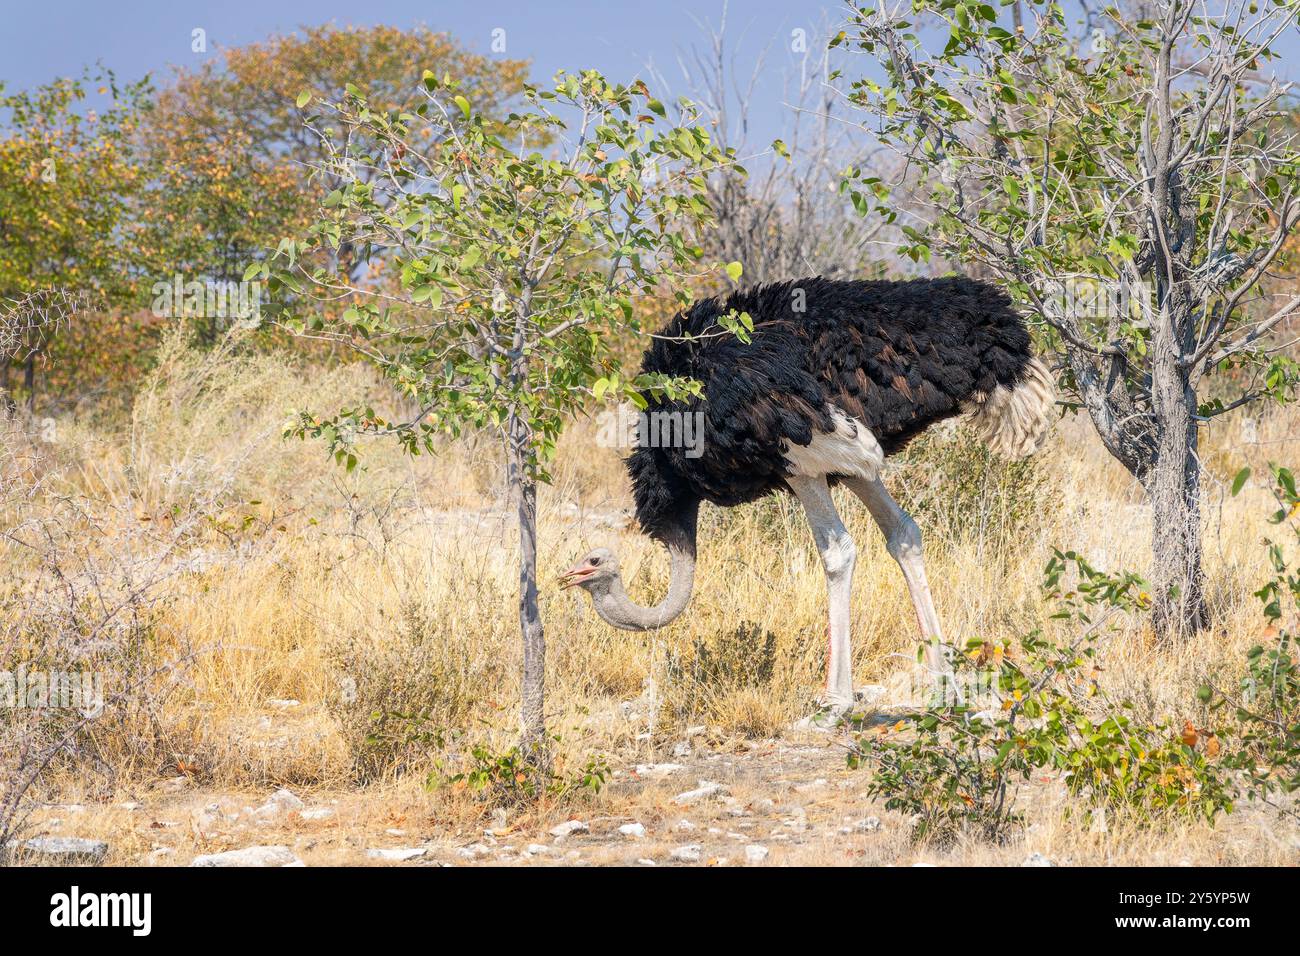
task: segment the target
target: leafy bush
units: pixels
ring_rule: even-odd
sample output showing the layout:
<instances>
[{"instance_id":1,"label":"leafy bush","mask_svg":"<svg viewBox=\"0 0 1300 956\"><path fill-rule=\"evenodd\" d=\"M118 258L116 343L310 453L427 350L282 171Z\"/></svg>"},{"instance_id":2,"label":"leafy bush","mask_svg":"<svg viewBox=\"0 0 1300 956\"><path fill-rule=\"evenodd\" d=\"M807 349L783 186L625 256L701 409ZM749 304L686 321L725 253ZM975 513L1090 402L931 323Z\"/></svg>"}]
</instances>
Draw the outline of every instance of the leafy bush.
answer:
<instances>
[{"instance_id":1,"label":"leafy bush","mask_svg":"<svg viewBox=\"0 0 1300 956\"><path fill-rule=\"evenodd\" d=\"M1300 790L1300 664L1294 623L1300 610L1300 569L1288 563L1282 544L1270 540L1267 548L1273 575L1257 593L1269 624L1265 632L1268 642L1254 645L1247 653L1246 667L1235 691L1219 691L1209 684L1199 689L1198 695L1213 713L1224 713L1228 725L1223 732L1233 744L1223 763L1240 772L1240 789L1247 798L1268 803L1294 815L1296 809L1277 802L1277 796ZM1295 476L1289 469L1272 466L1273 494L1280 508L1269 518L1273 524L1287 527L1295 542L1300 542L1300 525L1295 520L1300 511ZM1248 469L1238 474L1232 493L1239 493L1249 475Z\"/></svg>"},{"instance_id":2,"label":"leafy bush","mask_svg":"<svg viewBox=\"0 0 1300 956\"><path fill-rule=\"evenodd\" d=\"M463 786L490 805L496 807L512 807L532 802L544 796L559 799L579 794L594 795L602 789L610 775L610 768L604 757L599 755L588 756L582 766L575 771L567 773L529 761L517 746L499 753L483 745L475 745L469 752L469 768L449 775L441 764L428 778L430 789L445 786Z\"/></svg>"},{"instance_id":3,"label":"leafy bush","mask_svg":"<svg viewBox=\"0 0 1300 956\"><path fill-rule=\"evenodd\" d=\"M1068 637L1061 641L1038 629L1013 643L972 640L954 665L955 679L965 690L965 705L945 702L926 711L909 721L860 736L849 756L850 766L870 765L875 771L867 792L884 798L887 807L916 816L915 838L948 841L967 829L995 842L1004 839L1020 817L1016 809L1016 787L1036 770L1061 772L1069 790L1092 805L1126 809L1139 822L1192 812L1210 818L1231 808L1231 793L1206 751L1195 749L1200 736L1193 728L1133 719L1129 701L1112 701L1097 681L1099 641L1118 616L1147 606L1150 600L1133 574L1111 575L1094 569L1075 553L1056 552L1046 569L1044 587L1059 609L1053 616ZM1076 583L1066 586L1067 571Z\"/></svg>"}]
</instances>

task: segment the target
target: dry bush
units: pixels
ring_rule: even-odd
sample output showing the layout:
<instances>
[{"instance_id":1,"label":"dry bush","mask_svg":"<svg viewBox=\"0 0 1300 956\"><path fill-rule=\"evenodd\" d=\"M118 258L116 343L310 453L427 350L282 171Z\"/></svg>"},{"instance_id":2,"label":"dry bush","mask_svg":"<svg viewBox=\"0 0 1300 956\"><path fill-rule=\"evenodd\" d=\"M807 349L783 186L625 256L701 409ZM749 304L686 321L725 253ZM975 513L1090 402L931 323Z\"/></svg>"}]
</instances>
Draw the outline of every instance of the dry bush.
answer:
<instances>
[{"instance_id":1,"label":"dry bush","mask_svg":"<svg viewBox=\"0 0 1300 956\"><path fill-rule=\"evenodd\" d=\"M131 515L51 492L52 476L46 472L43 487L28 470L6 485L6 522L0 538L0 563L7 571L0 593L0 661L4 661L4 705L0 712L0 847L21 828L35 801L50 789L50 777L72 776L83 793L112 794L120 775L159 773L169 748L159 715L191 655L182 641L162 642L158 630L172 580L178 574L177 557L194 531L194 522L174 522L167 528L140 525ZM11 428L5 458L34 461L38 454ZM14 498L22 503L14 521Z\"/></svg>"}]
</instances>

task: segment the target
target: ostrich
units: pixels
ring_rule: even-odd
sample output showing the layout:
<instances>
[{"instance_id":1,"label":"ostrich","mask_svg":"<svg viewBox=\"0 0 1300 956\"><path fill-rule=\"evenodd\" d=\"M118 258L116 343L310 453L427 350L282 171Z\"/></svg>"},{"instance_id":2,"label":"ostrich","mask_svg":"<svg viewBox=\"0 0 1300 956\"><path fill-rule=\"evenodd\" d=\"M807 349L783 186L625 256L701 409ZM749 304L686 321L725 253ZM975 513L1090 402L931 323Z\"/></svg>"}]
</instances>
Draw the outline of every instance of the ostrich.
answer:
<instances>
[{"instance_id":1,"label":"ostrich","mask_svg":"<svg viewBox=\"0 0 1300 956\"><path fill-rule=\"evenodd\" d=\"M697 302L663 328L643 357L642 372L692 378L702 384L703 400L673 403L651 401L651 410L703 414L703 448L650 447L644 434L627 460L640 530L667 546L672 574L666 597L652 608L635 605L624 591L616 555L605 547L594 550L562 575L562 586L586 589L599 616L616 628L639 631L661 628L682 614L691 597L696 557L696 526L700 501L733 507L776 492L790 492L802 503L824 566L829 602L827 685L816 717L834 722L853 706L850 642L850 592L856 549L834 506L829 487L840 482L864 502L904 575L933 671L947 666L939 650L944 638L925 575L918 526L890 495L880 477L884 460L932 424L966 412L988 446L1007 457L1033 454L1047 431L1054 399L1050 372L1031 353L1028 331L1006 295L994 285L964 277L898 281L835 281L819 278L771 284ZM724 331L717 320L733 311L749 313L754 326L748 343Z\"/></svg>"}]
</instances>

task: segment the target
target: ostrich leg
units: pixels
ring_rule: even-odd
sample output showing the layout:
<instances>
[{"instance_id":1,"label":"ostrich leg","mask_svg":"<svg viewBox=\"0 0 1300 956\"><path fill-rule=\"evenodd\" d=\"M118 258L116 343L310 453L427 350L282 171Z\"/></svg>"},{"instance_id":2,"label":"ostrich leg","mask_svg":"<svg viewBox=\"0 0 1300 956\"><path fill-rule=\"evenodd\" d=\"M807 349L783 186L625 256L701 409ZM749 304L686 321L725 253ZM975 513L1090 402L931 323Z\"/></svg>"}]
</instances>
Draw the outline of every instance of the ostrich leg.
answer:
<instances>
[{"instance_id":1,"label":"ostrich leg","mask_svg":"<svg viewBox=\"0 0 1300 956\"><path fill-rule=\"evenodd\" d=\"M845 479L845 483L864 503L885 536L888 550L900 566L914 606L922 636L927 645L927 663L933 677L950 674L952 670L942 653L943 635L926 576L923 559L921 534L914 520L892 498L878 476L871 480L859 478ZM959 689L952 685L958 704L963 700Z\"/></svg>"},{"instance_id":2,"label":"ostrich leg","mask_svg":"<svg viewBox=\"0 0 1300 956\"><path fill-rule=\"evenodd\" d=\"M826 574L829 600L829 655L825 703L834 716L853 708L853 696L850 633L850 594L856 547L836 511L826 479L822 477L790 476L787 482L802 504L809 521Z\"/></svg>"}]
</instances>

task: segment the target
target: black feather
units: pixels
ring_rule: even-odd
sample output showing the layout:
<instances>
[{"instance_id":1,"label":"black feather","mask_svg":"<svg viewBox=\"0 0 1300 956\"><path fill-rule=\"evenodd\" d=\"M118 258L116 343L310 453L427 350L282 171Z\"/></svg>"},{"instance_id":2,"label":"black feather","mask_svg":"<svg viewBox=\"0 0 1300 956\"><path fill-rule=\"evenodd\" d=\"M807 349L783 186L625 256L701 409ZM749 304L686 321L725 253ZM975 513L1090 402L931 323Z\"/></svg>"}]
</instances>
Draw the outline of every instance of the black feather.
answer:
<instances>
[{"instance_id":1,"label":"black feather","mask_svg":"<svg viewBox=\"0 0 1300 956\"><path fill-rule=\"evenodd\" d=\"M867 424L887 455L897 452L928 426L957 414L973 395L1016 385L1031 357L1029 333L1005 292L992 285L965 277L900 281L834 281L819 277L758 287L701 301L674 317L643 356L642 372L690 377L702 383L705 401L651 403L650 411L704 412L703 453L689 458L684 448L638 446L628 460L639 524L645 532L662 540L691 524L700 499L729 507L785 488L787 444L808 445L816 432L831 430L830 405ZM748 313L754 322L752 340L746 344L718 327L717 318L733 310Z\"/></svg>"}]
</instances>

